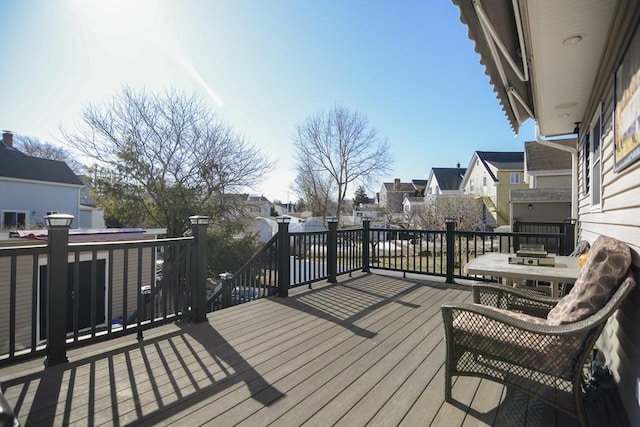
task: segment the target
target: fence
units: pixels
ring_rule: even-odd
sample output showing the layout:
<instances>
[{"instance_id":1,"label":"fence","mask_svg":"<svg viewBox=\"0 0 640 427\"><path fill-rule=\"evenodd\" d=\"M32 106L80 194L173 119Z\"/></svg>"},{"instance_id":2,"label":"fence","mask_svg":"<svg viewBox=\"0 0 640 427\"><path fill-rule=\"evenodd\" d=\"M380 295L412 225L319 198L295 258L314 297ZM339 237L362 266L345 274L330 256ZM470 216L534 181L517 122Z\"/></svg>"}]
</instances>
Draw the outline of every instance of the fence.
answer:
<instances>
[{"instance_id":1,"label":"fence","mask_svg":"<svg viewBox=\"0 0 640 427\"><path fill-rule=\"evenodd\" d=\"M206 217L193 217L193 237L139 241L68 244L68 229L49 229L48 245L0 249L0 365L43 354L48 365L65 362L67 348L132 333L141 338L144 330L183 318L198 322L206 321L207 312L273 295L287 297L290 289L324 280L335 284L338 276L360 270L367 272L376 269L441 276L451 283L457 278L467 278L462 267L472 259L487 252L512 252L523 239L551 239L562 255L573 251L575 222L564 223L564 233L507 233L464 231L455 230L455 220L448 219L446 230L371 229L369 221L364 220L362 229L338 230L336 221L330 221L328 232L289 233L287 218L279 218L278 233L238 271L221 275L220 281L207 283L206 222Z\"/></svg>"},{"instance_id":2,"label":"fence","mask_svg":"<svg viewBox=\"0 0 640 427\"><path fill-rule=\"evenodd\" d=\"M54 365L66 361L66 349L135 332L140 339L144 330L188 316L197 322L206 319L206 306L201 305L205 298L197 298L197 291L204 293L204 286L200 284L205 271L198 268L206 263L206 225L194 226L194 237L152 240L88 243L68 243L68 227L48 230L48 244L0 248L0 365L6 364L40 355L46 355L45 364ZM204 252L197 244L204 242ZM203 253L205 262L199 261Z\"/></svg>"}]
</instances>

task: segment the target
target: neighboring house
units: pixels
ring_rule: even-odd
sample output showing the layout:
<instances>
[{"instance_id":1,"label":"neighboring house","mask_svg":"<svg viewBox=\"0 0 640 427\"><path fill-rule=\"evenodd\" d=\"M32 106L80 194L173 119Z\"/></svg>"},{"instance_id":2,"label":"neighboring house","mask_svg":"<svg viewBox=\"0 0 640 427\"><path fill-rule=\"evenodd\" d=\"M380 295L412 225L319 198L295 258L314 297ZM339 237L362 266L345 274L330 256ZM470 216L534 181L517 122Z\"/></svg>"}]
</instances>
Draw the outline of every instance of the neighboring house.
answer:
<instances>
[{"instance_id":1,"label":"neighboring house","mask_svg":"<svg viewBox=\"0 0 640 427\"><path fill-rule=\"evenodd\" d=\"M464 193L483 200L483 209L481 222L486 225L496 227L510 224L510 213L509 198L511 189L523 189L528 187L524 180L524 152L495 152L475 151L459 187Z\"/></svg>"},{"instance_id":2,"label":"neighboring house","mask_svg":"<svg viewBox=\"0 0 640 427\"><path fill-rule=\"evenodd\" d=\"M261 216L266 217L270 216L271 212L271 208L272 204L268 199L263 196L255 196L247 195L247 210L249 214L253 217Z\"/></svg>"},{"instance_id":3,"label":"neighboring house","mask_svg":"<svg viewBox=\"0 0 640 427\"><path fill-rule=\"evenodd\" d=\"M250 232L254 234L259 242L264 243L268 242L271 238L277 234L279 227L275 217L256 217L253 221ZM302 219L295 216L287 215L286 214L281 216L284 217L289 218L288 229L290 233L303 232L309 232L326 231L327 229L322 218L313 218Z\"/></svg>"},{"instance_id":4,"label":"neighboring house","mask_svg":"<svg viewBox=\"0 0 640 427\"><path fill-rule=\"evenodd\" d=\"M416 196L422 197L425 195L425 191L427 183L427 180L419 179L413 179L412 182L416 190Z\"/></svg>"},{"instance_id":5,"label":"neighboring house","mask_svg":"<svg viewBox=\"0 0 640 427\"><path fill-rule=\"evenodd\" d=\"M384 208L378 204L363 204L359 206L353 208L353 225L362 225L363 219L370 219L372 227L379 227L383 226L385 221L385 217Z\"/></svg>"},{"instance_id":6,"label":"neighboring house","mask_svg":"<svg viewBox=\"0 0 640 427\"><path fill-rule=\"evenodd\" d=\"M459 162L456 168L432 168L426 185L425 198L430 199L442 195L456 195L461 194L460 185L466 172L467 168L461 168Z\"/></svg>"},{"instance_id":7,"label":"neighboring house","mask_svg":"<svg viewBox=\"0 0 640 427\"><path fill-rule=\"evenodd\" d=\"M400 179L396 178L393 183L383 183L381 190L379 193L379 203L382 208L386 209L387 213L403 213L403 202L405 198L419 196L419 191L413 182L409 183L402 183Z\"/></svg>"},{"instance_id":8,"label":"neighboring house","mask_svg":"<svg viewBox=\"0 0 640 427\"><path fill-rule=\"evenodd\" d=\"M408 197L404 199L403 204L403 212L406 218L410 219L411 217L417 210L426 206L425 197Z\"/></svg>"},{"instance_id":9,"label":"neighboring house","mask_svg":"<svg viewBox=\"0 0 640 427\"><path fill-rule=\"evenodd\" d=\"M527 2L496 2L491 4L491 15L504 18L492 21L494 35L503 41L506 53L493 56L498 51L492 48L478 16L482 4L466 0L454 0L460 9L461 20L466 23L507 117L515 131L528 118L536 120L536 140L556 146L559 153L568 149L557 136L577 136L577 143L569 148L572 159L572 212L578 223L578 239L592 242L600 235L610 236L625 242L631 247L636 282L640 282L640 130L639 122L640 112L640 2L628 0L609 1L557 0L539 0ZM603 352L617 384L618 391L631 424L636 426L640 417L640 345L640 288L636 288L630 297L607 323L596 345ZM517 72L508 63L505 54L516 60ZM513 4L519 5L519 13L514 16ZM523 70L528 74L526 80L519 77Z\"/></svg>"},{"instance_id":10,"label":"neighboring house","mask_svg":"<svg viewBox=\"0 0 640 427\"><path fill-rule=\"evenodd\" d=\"M0 150L0 229L23 229L44 226L44 217L49 214L56 213L72 214L76 219L72 222L72 228L77 228L81 226L80 221L81 216L80 207L80 191L84 184L65 162L39 158L26 155L13 147L13 134L4 131Z\"/></svg>"},{"instance_id":11,"label":"neighboring house","mask_svg":"<svg viewBox=\"0 0 640 427\"><path fill-rule=\"evenodd\" d=\"M511 190L510 200L511 214L511 221L540 222L558 223L571 217L571 154L542 144L535 141L529 141L524 144L525 152L524 179L528 184L528 188ZM577 141L572 138L558 142L564 147L574 147Z\"/></svg>"}]
</instances>

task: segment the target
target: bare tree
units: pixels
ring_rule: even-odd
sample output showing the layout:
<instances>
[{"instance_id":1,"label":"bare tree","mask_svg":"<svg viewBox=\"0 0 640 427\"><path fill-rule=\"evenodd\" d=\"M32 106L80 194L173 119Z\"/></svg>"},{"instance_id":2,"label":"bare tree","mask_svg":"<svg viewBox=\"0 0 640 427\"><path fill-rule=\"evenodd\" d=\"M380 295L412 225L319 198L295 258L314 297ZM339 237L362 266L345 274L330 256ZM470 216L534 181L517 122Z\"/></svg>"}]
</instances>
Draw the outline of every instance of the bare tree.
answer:
<instances>
[{"instance_id":1,"label":"bare tree","mask_svg":"<svg viewBox=\"0 0 640 427\"><path fill-rule=\"evenodd\" d=\"M303 165L302 170L316 177L314 181L324 183L331 182L336 195L337 207L336 215L339 217L347 192L348 186L357 180L367 184L376 180L390 168L392 160L386 140L382 139L376 129L370 126L367 118L342 106L336 105L330 110L309 117L297 126L294 141L299 149L296 156L297 166Z\"/></svg>"},{"instance_id":2,"label":"bare tree","mask_svg":"<svg viewBox=\"0 0 640 427\"><path fill-rule=\"evenodd\" d=\"M481 202L469 195L461 195L459 196L440 196L430 200L423 206L417 207L413 213L411 220L416 227L427 229L439 229L441 230L445 228L445 218L448 217L456 218L457 222L456 228L463 230L474 230L480 222L481 214Z\"/></svg>"},{"instance_id":3,"label":"bare tree","mask_svg":"<svg viewBox=\"0 0 640 427\"><path fill-rule=\"evenodd\" d=\"M15 135L16 148L25 154L34 157L65 162L75 174L80 175L85 172L85 168L80 162L75 159L69 151L62 147L56 146L49 142L44 142L35 137L20 135Z\"/></svg>"},{"instance_id":4,"label":"bare tree","mask_svg":"<svg viewBox=\"0 0 640 427\"><path fill-rule=\"evenodd\" d=\"M132 219L143 217L144 224L167 227L169 235L178 235L185 229L187 216L195 214L208 214L215 220L234 210L227 204L235 198L222 196L254 185L262 180L272 165L260 151L248 143L208 109L200 98L173 90L158 94L125 87L106 105L89 104L83 111L80 123L75 131L61 129L66 143L97 163L94 169L95 185L103 199L107 198L119 206L133 208Z\"/></svg>"},{"instance_id":5,"label":"bare tree","mask_svg":"<svg viewBox=\"0 0 640 427\"><path fill-rule=\"evenodd\" d=\"M311 211L313 216L325 218L328 216L331 203L332 183L329 176L313 169L314 167L313 162L310 162L308 158L300 158L296 165L297 173L293 190L302 198L306 201L306 208Z\"/></svg>"}]
</instances>

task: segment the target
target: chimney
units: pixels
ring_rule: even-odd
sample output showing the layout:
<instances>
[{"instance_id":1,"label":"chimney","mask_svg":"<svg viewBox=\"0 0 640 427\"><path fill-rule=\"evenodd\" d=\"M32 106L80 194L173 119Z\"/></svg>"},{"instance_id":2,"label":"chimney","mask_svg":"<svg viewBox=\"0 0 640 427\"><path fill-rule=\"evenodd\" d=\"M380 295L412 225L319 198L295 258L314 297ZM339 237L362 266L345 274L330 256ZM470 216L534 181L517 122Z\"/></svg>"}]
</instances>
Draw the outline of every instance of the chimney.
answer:
<instances>
[{"instance_id":1,"label":"chimney","mask_svg":"<svg viewBox=\"0 0 640 427\"><path fill-rule=\"evenodd\" d=\"M460 166L460 162L457 162L456 167L459 169L461 165Z\"/></svg>"},{"instance_id":2,"label":"chimney","mask_svg":"<svg viewBox=\"0 0 640 427\"><path fill-rule=\"evenodd\" d=\"M400 182L401 182L399 178L395 178L394 181L394 190L399 190L400 188Z\"/></svg>"},{"instance_id":3,"label":"chimney","mask_svg":"<svg viewBox=\"0 0 640 427\"><path fill-rule=\"evenodd\" d=\"M2 141L7 148L12 148L13 146L13 134L9 131L3 131L2 137Z\"/></svg>"}]
</instances>

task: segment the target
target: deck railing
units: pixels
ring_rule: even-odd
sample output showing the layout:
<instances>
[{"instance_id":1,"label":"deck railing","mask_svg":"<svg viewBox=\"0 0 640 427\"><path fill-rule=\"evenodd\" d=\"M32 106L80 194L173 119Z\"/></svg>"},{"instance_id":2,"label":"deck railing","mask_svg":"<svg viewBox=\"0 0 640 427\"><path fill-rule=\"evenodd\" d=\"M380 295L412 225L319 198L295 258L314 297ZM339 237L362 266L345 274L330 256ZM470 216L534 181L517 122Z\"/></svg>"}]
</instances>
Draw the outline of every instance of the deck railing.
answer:
<instances>
[{"instance_id":1,"label":"deck railing","mask_svg":"<svg viewBox=\"0 0 640 427\"><path fill-rule=\"evenodd\" d=\"M61 237L49 230L48 244L0 248L0 366L40 355L46 355L45 364L52 365L66 361L66 349L129 334L137 334L140 339L144 330L175 321L188 316L196 321L203 319L206 312L199 313L194 291L199 289L196 279L200 272L196 258L199 251L198 239L194 237L110 242L68 243L68 228Z\"/></svg>"},{"instance_id":2,"label":"deck railing","mask_svg":"<svg viewBox=\"0 0 640 427\"><path fill-rule=\"evenodd\" d=\"M573 250L574 222L566 222L562 233L524 233L461 231L455 229L455 221L449 219L446 230L372 229L368 220L363 222L363 228L337 230L337 222L329 222L329 231L323 232L289 233L287 221L280 221L278 233L239 270L208 281L206 277L206 225L193 225L193 237L142 241L60 244L50 233L48 245L0 248L0 365L39 355L46 355L48 364L65 362L67 348L132 333L141 338L144 330L183 318L198 322L206 321L206 312L273 295L287 297L290 289L323 281L335 283L339 275L375 269L446 277L448 283L458 278L470 278L463 271L464 264L486 252L512 252L523 239L543 239L556 242L557 254L567 254ZM55 341L50 334L52 328L62 332Z\"/></svg>"}]
</instances>

